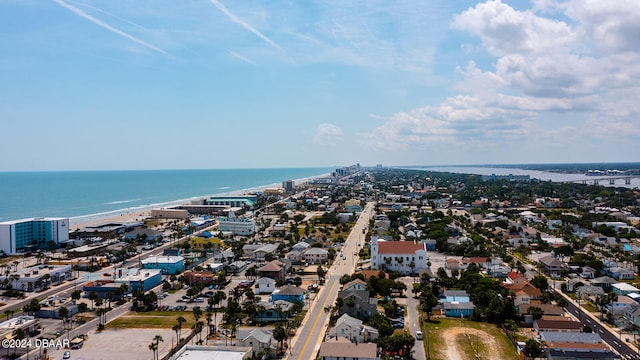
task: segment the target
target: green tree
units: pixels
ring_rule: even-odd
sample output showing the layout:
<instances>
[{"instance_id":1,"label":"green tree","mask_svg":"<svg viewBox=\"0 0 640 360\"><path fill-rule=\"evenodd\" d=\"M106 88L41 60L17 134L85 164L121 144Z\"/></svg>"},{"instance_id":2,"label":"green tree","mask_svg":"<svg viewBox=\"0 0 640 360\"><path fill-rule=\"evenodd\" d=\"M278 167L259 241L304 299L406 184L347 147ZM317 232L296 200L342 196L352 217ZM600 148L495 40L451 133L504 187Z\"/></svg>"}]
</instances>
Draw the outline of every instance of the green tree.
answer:
<instances>
[{"instance_id":1,"label":"green tree","mask_svg":"<svg viewBox=\"0 0 640 360\"><path fill-rule=\"evenodd\" d=\"M531 284L542 291L546 291L549 287L548 281L546 277L542 275L536 275L530 282Z\"/></svg>"},{"instance_id":2,"label":"green tree","mask_svg":"<svg viewBox=\"0 0 640 360\"><path fill-rule=\"evenodd\" d=\"M542 348L541 344L537 341L533 339L528 339L525 344L524 348L523 349L523 353L525 354L525 358L534 358L541 354L542 352Z\"/></svg>"},{"instance_id":3,"label":"green tree","mask_svg":"<svg viewBox=\"0 0 640 360\"><path fill-rule=\"evenodd\" d=\"M274 330L273 331L273 336L274 340L278 341L280 349L281 348L283 348L283 344L286 339L287 339L287 334L285 329L282 323L278 322L275 326Z\"/></svg>"}]
</instances>

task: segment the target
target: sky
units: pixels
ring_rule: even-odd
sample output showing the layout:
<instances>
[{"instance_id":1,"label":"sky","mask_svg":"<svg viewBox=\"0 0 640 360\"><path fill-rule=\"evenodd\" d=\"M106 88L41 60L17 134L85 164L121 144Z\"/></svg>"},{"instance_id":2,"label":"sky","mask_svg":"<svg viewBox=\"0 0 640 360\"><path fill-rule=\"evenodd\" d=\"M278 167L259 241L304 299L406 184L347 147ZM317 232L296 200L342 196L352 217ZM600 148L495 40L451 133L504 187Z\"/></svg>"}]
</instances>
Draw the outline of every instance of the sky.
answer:
<instances>
[{"instance_id":1,"label":"sky","mask_svg":"<svg viewBox=\"0 0 640 360\"><path fill-rule=\"evenodd\" d=\"M319 1L137 0L133 1L89 0L0 0L0 171L321 167L353 165L454 165L638 161L640 87L640 2L634 0L400 1Z\"/></svg>"}]
</instances>

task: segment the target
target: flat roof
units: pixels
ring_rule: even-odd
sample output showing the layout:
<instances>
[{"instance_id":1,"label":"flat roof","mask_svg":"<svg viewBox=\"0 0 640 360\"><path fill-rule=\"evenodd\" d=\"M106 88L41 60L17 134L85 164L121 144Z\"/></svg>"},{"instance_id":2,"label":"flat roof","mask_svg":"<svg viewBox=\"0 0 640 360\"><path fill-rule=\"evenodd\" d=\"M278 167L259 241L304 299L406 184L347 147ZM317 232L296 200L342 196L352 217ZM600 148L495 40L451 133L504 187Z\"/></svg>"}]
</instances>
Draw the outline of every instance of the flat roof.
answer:
<instances>
[{"instance_id":1,"label":"flat roof","mask_svg":"<svg viewBox=\"0 0 640 360\"><path fill-rule=\"evenodd\" d=\"M69 218L63 217L36 217L32 218L29 218L0 222L0 225L10 225L14 224L21 223L36 221L52 221L69 220Z\"/></svg>"},{"instance_id":2,"label":"flat roof","mask_svg":"<svg viewBox=\"0 0 640 360\"><path fill-rule=\"evenodd\" d=\"M170 358L172 360L241 360L248 359L253 349L249 347L234 347L212 346L199 346L187 345Z\"/></svg>"}]
</instances>

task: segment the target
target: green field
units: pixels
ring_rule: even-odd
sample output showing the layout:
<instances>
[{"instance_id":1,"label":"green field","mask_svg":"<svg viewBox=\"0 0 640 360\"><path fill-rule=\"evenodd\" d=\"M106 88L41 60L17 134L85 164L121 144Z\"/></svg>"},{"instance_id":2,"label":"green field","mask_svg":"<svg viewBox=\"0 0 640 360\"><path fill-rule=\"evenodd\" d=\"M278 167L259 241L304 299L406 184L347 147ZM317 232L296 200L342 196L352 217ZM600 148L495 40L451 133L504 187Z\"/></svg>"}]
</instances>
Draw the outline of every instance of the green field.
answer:
<instances>
[{"instance_id":1,"label":"green field","mask_svg":"<svg viewBox=\"0 0 640 360\"><path fill-rule=\"evenodd\" d=\"M195 322L193 318L192 312L181 311L175 312L170 312L150 311L152 312L137 313L133 313L121 316L108 323L105 328L109 329L132 328L171 328L178 323L176 319L180 316L184 317L187 321L182 324L182 329L188 329L192 327ZM203 319L201 316L201 322Z\"/></svg>"},{"instance_id":2,"label":"green field","mask_svg":"<svg viewBox=\"0 0 640 360\"><path fill-rule=\"evenodd\" d=\"M475 359L477 353L481 359L495 359L499 360L516 359L520 359L514 347L500 328L493 324L477 322L469 320L465 320L445 318L440 318L431 322L423 322L422 328L423 334L428 335L428 340L424 340L425 352L430 355L431 360L448 360L449 356L448 352L451 347L455 348L461 359ZM478 336L476 330L480 331Z\"/></svg>"}]
</instances>

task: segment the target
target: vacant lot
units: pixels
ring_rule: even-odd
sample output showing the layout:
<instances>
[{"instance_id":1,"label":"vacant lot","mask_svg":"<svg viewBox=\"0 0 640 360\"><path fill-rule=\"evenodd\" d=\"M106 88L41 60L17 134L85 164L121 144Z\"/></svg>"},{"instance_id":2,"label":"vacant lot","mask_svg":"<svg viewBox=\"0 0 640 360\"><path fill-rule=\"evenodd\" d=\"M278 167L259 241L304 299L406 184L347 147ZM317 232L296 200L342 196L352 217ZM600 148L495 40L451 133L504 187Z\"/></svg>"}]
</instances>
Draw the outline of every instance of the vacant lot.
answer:
<instances>
[{"instance_id":1,"label":"vacant lot","mask_svg":"<svg viewBox=\"0 0 640 360\"><path fill-rule=\"evenodd\" d=\"M492 324L474 322L469 320L449 319L442 319L428 323L422 328L425 332L428 328L429 340L428 342L431 359L436 360L470 360L478 358L493 360L519 359L516 351L500 328Z\"/></svg>"},{"instance_id":2,"label":"vacant lot","mask_svg":"<svg viewBox=\"0 0 640 360\"><path fill-rule=\"evenodd\" d=\"M182 324L182 329L189 329L195 323L192 312L172 312L152 311L150 312L137 313L133 312L121 316L108 323L106 326L107 329L117 329L140 328L152 329L165 328L171 329L174 325L178 324L177 318L181 316L187 321ZM199 319L203 321L204 315Z\"/></svg>"}]
</instances>

